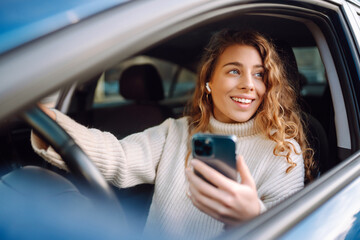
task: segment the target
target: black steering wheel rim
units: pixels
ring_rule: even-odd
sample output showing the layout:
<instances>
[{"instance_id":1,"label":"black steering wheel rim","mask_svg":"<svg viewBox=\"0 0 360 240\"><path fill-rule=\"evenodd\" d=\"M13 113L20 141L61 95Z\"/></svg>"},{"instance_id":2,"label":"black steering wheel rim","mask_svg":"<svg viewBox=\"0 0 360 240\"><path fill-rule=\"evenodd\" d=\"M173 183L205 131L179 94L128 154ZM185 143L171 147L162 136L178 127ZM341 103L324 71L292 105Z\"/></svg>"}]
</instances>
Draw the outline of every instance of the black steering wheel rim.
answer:
<instances>
[{"instance_id":1,"label":"black steering wheel rim","mask_svg":"<svg viewBox=\"0 0 360 240\"><path fill-rule=\"evenodd\" d=\"M56 152L60 155L71 173L84 185L88 195L94 200L106 205L108 208L115 207L122 213L124 213L113 191L98 169L95 166L90 159L84 152L75 142L71 136L57 123L41 110L39 107L36 106L26 111L22 116L25 121L33 128L40 137L53 147Z\"/></svg>"}]
</instances>

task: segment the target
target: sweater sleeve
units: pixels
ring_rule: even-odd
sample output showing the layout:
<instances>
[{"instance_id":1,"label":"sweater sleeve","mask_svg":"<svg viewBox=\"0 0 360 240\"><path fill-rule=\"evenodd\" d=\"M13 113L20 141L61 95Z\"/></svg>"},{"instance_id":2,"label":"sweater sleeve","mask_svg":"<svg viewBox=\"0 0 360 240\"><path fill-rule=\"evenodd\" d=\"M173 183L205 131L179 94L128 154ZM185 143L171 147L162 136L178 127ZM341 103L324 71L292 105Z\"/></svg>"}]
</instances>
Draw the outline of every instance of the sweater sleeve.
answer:
<instances>
[{"instance_id":1,"label":"sweater sleeve","mask_svg":"<svg viewBox=\"0 0 360 240\"><path fill-rule=\"evenodd\" d=\"M264 213L267 209L264 203L259 199L258 200L260 207L260 214Z\"/></svg>"},{"instance_id":2,"label":"sweater sleeve","mask_svg":"<svg viewBox=\"0 0 360 240\"><path fill-rule=\"evenodd\" d=\"M268 168L266 179L263 184L258 190L259 197L264 206L261 206L262 212L276 205L287 198L300 190L304 187L304 174L305 176L304 162L302 154L291 153L291 160L297 164L290 172L286 173L286 171L289 165L283 157L275 157L273 164ZM295 141L291 139L291 143L294 145L297 152L301 152L299 144Z\"/></svg>"},{"instance_id":3,"label":"sweater sleeve","mask_svg":"<svg viewBox=\"0 0 360 240\"><path fill-rule=\"evenodd\" d=\"M56 110L53 111L56 113L56 120L76 142L90 158L106 179L118 187L123 188L132 186L143 183L154 183L157 166L162 154L163 149L166 139L169 126L174 119L168 119L160 125L146 130L143 132L131 135L119 141L115 136L108 132L102 132L96 129L89 129L71 119L67 116ZM68 170L66 165L59 155L58 155L51 146L47 149L39 149L32 134L31 139L32 146L37 153L47 161L60 168Z\"/></svg>"}]
</instances>

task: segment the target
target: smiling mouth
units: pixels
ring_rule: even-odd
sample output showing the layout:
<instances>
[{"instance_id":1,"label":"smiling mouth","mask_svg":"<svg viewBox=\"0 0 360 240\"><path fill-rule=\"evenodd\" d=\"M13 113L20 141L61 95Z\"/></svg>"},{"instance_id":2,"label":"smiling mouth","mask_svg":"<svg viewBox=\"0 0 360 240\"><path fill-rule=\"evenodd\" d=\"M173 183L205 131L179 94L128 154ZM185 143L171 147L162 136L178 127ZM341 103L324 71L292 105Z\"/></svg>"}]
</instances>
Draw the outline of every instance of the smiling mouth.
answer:
<instances>
[{"instance_id":1,"label":"smiling mouth","mask_svg":"<svg viewBox=\"0 0 360 240\"><path fill-rule=\"evenodd\" d=\"M249 104L254 100L243 98L231 97L231 99L239 103L248 104Z\"/></svg>"}]
</instances>

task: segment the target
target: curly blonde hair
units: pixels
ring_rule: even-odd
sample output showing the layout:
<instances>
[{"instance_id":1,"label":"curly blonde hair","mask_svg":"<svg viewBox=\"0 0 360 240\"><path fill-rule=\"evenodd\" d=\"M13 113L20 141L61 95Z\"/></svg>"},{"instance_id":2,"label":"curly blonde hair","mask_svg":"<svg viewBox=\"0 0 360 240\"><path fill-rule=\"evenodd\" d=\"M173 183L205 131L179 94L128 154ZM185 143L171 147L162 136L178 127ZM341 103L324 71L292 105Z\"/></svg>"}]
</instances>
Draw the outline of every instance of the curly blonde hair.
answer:
<instances>
[{"instance_id":1,"label":"curly blonde hair","mask_svg":"<svg viewBox=\"0 0 360 240\"><path fill-rule=\"evenodd\" d=\"M208 130L209 120L213 110L213 103L211 97L206 93L205 85L211 78L219 57L227 47L234 45L245 45L254 47L258 52L262 60L265 69L264 78L264 82L267 89L263 101L254 117L256 126L264 133L266 137L277 143L272 153L277 156L284 156L289 165L285 173L289 172L297 165L292 160L290 156L292 152L303 155L305 167L305 173L308 180L312 180L313 158L313 150L310 148L304 132L304 123L301 117L301 111L297 102L297 94L287 79L283 65L272 43L259 33L254 31L247 31L242 32L234 30L222 30L214 35L205 49L200 66L199 72L194 95L192 101L188 104L186 113L189 123L189 148L190 150L190 140L191 136L198 132L204 132ZM297 152L294 145L286 139L294 139L300 144L301 152ZM189 150L185 161L187 167L188 161L191 151Z\"/></svg>"}]
</instances>

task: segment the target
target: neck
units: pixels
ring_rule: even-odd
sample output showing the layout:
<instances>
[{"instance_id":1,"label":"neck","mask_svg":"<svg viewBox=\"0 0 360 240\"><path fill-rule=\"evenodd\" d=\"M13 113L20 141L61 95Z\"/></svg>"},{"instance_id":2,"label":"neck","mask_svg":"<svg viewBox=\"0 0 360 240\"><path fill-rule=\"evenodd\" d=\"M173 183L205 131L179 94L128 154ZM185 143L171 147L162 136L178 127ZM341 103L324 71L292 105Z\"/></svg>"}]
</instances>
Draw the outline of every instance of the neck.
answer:
<instances>
[{"instance_id":1,"label":"neck","mask_svg":"<svg viewBox=\"0 0 360 240\"><path fill-rule=\"evenodd\" d=\"M254 135L259 133L260 131L255 126L255 122L254 118L242 123L224 123L217 120L212 116L210 117L209 128L210 132L213 133L218 134L235 135L238 137L242 137Z\"/></svg>"}]
</instances>

